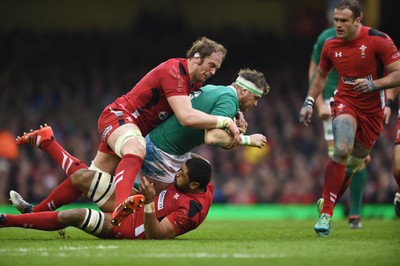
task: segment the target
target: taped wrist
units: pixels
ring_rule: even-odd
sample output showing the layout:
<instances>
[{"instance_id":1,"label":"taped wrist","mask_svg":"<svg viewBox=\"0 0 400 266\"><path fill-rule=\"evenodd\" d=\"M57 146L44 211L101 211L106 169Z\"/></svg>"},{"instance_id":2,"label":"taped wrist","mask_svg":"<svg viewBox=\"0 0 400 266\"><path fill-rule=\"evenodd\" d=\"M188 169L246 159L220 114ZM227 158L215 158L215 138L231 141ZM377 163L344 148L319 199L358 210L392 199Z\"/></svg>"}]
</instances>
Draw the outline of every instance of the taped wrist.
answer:
<instances>
[{"instance_id":1,"label":"taped wrist","mask_svg":"<svg viewBox=\"0 0 400 266\"><path fill-rule=\"evenodd\" d=\"M231 118L222 116L217 116L217 121L216 128L227 128L232 122L233 124L233 120Z\"/></svg>"},{"instance_id":2,"label":"taped wrist","mask_svg":"<svg viewBox=\"0 0 400 266\"><path fill-rule=\"evenodd\" d=\"M382 88L375 86L375 85L372 80L368 80L367 78L366 82L369 90L369 92L377 91L375 90L379 90Z\"/></svg>"},{"instance_id":3,"label":"taped wrist","mask_svg":"<svg viewBox=\"0 0 400 266\"><path fill-rule=\"evenodd\" d=\"M154 202L150 202L152 203L146 204L144 206L144 213L154 213L155 211L155 207Z\"/></svg>"},{"instance_id":4,"label":"taped wrist","mask_svg":"<svg viewBox=\"0 0 400 266\"><path fill-rule=\"evenodd\" d=\"M305 99L305 100L303 104L303 107L310 107L312 108L314 104L315 101L313 97L309 96Z\"/></svg>"},{"instance_id":5,"label":"taped wrist","mask_svg":"<svg viewBox=\"0 0 400 266\"><path fill-rule=\"evenodd\" d=\"M250 136L246 135L241 135L242 140L240 144L242 145L246 145L246 146L251 144Z\"/></svg>"}]
</instances>

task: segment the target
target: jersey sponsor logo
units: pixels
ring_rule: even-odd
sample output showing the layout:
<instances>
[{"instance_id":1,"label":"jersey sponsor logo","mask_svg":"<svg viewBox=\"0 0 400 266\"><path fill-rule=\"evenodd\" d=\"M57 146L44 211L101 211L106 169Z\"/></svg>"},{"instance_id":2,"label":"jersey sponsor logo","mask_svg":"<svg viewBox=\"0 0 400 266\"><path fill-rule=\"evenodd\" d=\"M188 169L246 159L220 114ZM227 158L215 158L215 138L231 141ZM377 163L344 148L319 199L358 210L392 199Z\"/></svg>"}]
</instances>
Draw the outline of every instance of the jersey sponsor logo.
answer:
<instances>
[{"instance_id":1,"label":"jersey sponsor logo","mask_svg":"<svg viewBox=\"0 0 400 266\"><path fill-rule=\"evenodd\" d=\"M372 75L369 75L365 77L342 77L342 79L343 83L353 85L355 83L356 79L366 79L371 81L373 80Z\"/></svg>"},{"instance_id":2,"label":"jersey sponsor logo","mask_svg":"<svg viewBox=\"0 0 400 266\"><path fill-rule=\"evenodd\" d=\"M342 57L342 52L335 52L335 57Z\"/></svg>"},{"instance_id":3,"label":"jersey sponsor logo","mask_svg":"<svg viewBox=\"0 0 400 266\"><path fill-rule=\"evenodd\" d=\"M361 53L361 58L365 58L366 57L365 50L367 49L367 45L366 47L363 43L363 45L361 45L359 49L360 49Z\"/></svg>"},{"instance_id":4,"label":"jersey sponsor logo","mask_svg":"<svg viewBox=\"0 0 400 266\"><path fill-rule=\"evenodd\" d=\"M157 210L162 210L164 207L164 202L165 196L167 191L165 190L163 190L159 195L159 197L157 205Z\"/></svg>"}]
</instances>

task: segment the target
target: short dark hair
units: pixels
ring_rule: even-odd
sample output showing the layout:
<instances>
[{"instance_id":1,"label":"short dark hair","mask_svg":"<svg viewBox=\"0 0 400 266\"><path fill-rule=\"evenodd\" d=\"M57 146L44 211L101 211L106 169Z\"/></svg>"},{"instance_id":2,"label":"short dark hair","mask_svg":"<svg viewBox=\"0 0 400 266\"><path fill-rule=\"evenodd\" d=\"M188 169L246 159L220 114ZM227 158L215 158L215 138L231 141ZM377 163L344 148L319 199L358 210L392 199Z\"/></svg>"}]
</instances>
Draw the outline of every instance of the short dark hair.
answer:
<instances>
[{"instance_id":1,"label":"short dark hair","mask_svg":"<svg viewBox=\"0 0 400 266\"><path fill-rule=\"evenodd\" d=\"M207 186L211 179L212 171L212 170L211 166L209 162L201 158L193 157L195 158L188 159L185 163L188 170L187 174L191 182L198 182L199 184L199 189L203 189Z\"/></svg>"},{"instance_id":2,"label":"short dark hair","mask_svg":"<svg viewBox=\"0 0 400 266\"><path fill-rule=\"evenodd\" d=\"M335 9L341 10L345 9L349 9L351 10L353 14L353 18L355 19L358 17L362 18L362 7L360 3L356 0L341 0L335 7Z\"/></svg>"},{"instance_id":3,"label":"short dark hair","mask_svg":"<svg viewBox=\"0 0 400 266\"><path fill-rule=\"evenodd\" d=\"M264 91L263 95L264 95L268 94L271 88L270 87L266 80L266 79L263 73L252 69L247 68L245 69L241 69L238 74L238 75L247 80L251 82L257 86L258 88L263 90Z\"/></svg>"}]
</instances>

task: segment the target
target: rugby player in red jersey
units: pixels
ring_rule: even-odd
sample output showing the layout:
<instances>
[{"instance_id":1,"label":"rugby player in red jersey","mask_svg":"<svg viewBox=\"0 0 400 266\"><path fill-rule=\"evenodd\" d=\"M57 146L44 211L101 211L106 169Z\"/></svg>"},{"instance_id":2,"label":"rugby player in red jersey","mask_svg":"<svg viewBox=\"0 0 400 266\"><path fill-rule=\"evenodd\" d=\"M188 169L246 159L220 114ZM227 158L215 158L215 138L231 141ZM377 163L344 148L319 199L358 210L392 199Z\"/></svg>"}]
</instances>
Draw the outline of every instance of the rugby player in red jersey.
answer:
<instances>
[{"instance_id":1,"label":"rugby player in red jersey","mask_svg":"<svg viewBox=\"0 0 400 266\"><path fill-rule=\"evenodd\" d=\"M393 88L400 85L400 53L389 36L375 29L361 25L361 16L362 12L360 4L354 0L342 0L335 7L333 17L334 26L336 31L336 37L325 42L318 67L310 83L308 94L300 113L300 122L305 125L309 125L313 111L314 100L321 94L331 68L336 68L340 78L337 89L331 102L331 113L333 126L334 144L334 153L325 170L323 194L324 201L320 217L313 228L319 236L329 236L331 232L331 220L335 204L348 187L352 174L361 167L382 130L383 124L383 108L385 104L385 96L384 89ZM382 79L379 75L379 69L382 64L388 74Z\"/></svg>"},{"instance_id":2,"label":"rugby player in red jersey","mask_svg":"<svg viewBox=\"0 0 400 266\"><path fill-rule=\"evenodd\" d=\"M168 188L157 195L152 184L144 177L140 185L140 193L129 197L129 203L125 204L127 208L125 219L117 227L111 223L111 214L87 208L64 210L58 212L48 211L16 215L6 214L0 214L0 227L19 227L49 231L59 230L69 226L73 226L100 238L111 239L169 239L195 229L203 222L207 215L212 202L214 187L210 181L212 173L211 164L202 158L192 158L187 160L176 174L174 181ZM110 204L114 204L115 199L114 195L108 200Z\"/></svg>"}]
</instances>

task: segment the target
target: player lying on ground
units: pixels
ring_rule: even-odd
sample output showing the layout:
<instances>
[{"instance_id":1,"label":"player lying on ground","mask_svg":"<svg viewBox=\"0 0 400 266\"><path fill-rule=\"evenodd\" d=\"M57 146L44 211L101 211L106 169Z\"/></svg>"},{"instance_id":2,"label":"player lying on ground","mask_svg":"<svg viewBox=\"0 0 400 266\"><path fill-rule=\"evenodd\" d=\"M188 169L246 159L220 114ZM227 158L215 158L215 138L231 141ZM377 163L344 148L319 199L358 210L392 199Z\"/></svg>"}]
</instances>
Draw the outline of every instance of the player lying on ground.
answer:
<instances>
[{"instance_id":1,"label":"player lying on ground","mask_svg":"<svg viewBox=\"0 0 400 266\"><path fill-rule=\"evenodd\" d=\"M111 213L103 212L86 208L66 210L57 212L49 211L16 215L6 214L0 214L0 227L18 227L51 231L59 230L69 226L75 227L100 238L111 239L169 239L195 229L203 222L207 215L212 201L214 187L211 181L211 166L207 161L201 158L192 158L185 162L175 176L174 183L157 196L152 184L144 177L140 184L140 194L137 193L124 200L125 218L118 227L111 224ZM107 200L107 206L114 206L115 193ZM86 191L90 189L86 187Z\"/></svg>"}]
</instances>

